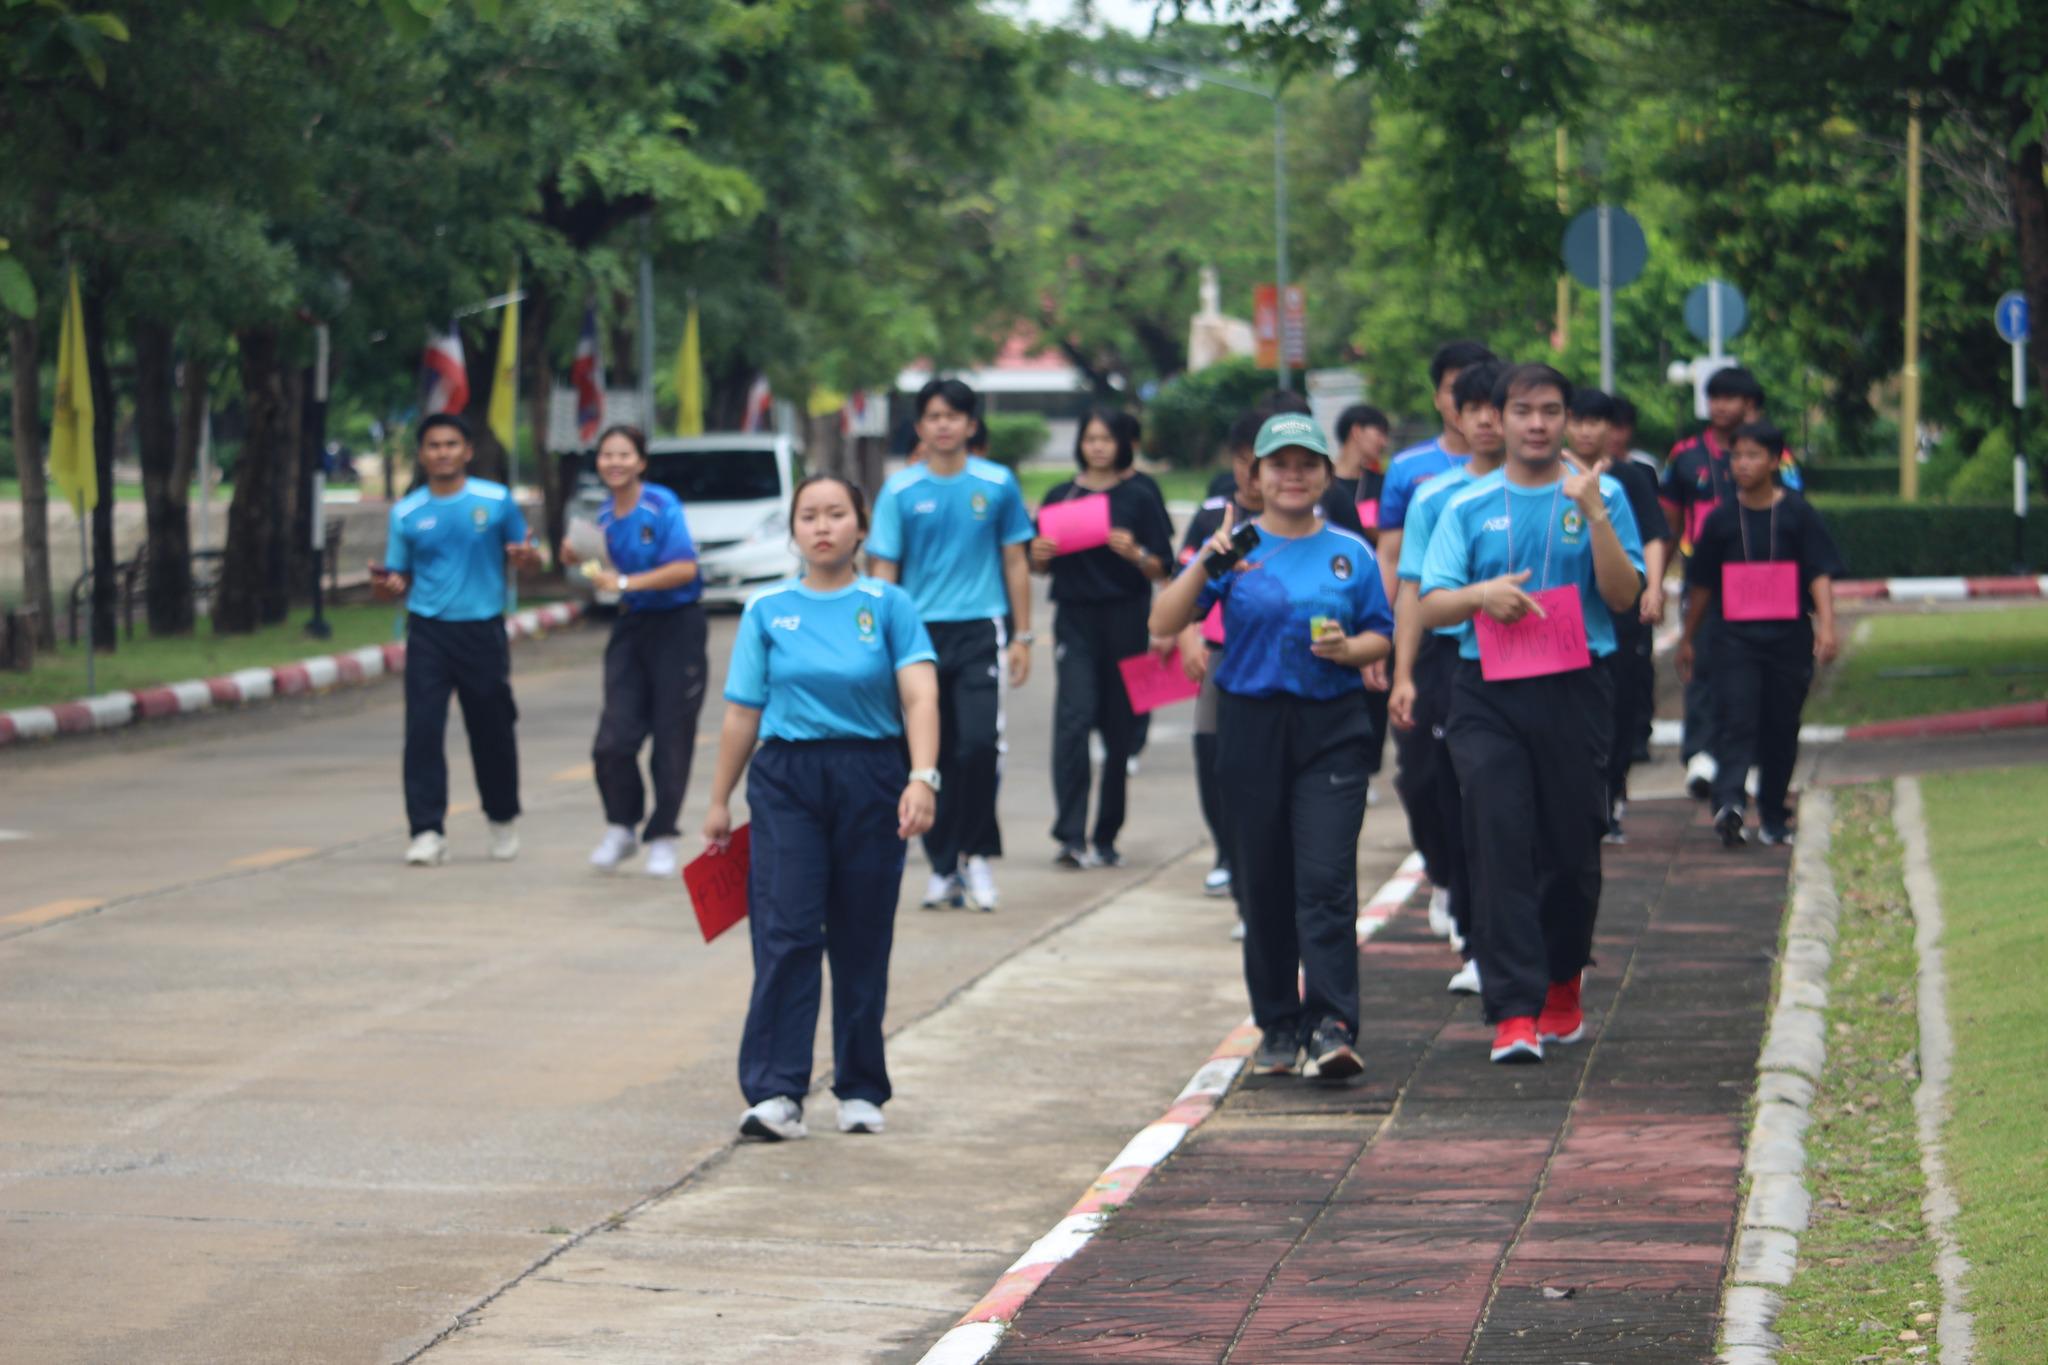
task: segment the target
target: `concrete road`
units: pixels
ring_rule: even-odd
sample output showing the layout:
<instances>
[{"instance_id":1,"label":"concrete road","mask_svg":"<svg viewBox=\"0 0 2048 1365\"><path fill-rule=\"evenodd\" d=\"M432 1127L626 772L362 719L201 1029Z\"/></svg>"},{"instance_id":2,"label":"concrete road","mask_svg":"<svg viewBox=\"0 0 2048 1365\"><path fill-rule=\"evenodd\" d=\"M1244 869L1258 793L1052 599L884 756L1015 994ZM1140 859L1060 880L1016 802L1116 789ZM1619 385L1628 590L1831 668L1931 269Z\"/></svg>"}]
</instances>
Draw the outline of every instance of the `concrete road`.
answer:
<instances>
[{"instance_id":1,"label":"concrete road","mask_svg":"<svg viewBox=\"0 0 2048 1365\"><path fill-rule=\"evenodd\" d=\"M692 1334L732 1295L745 1311L713 1359L814 1342L807 1359L888 1358L968 1305L1012 1256L1054 1221L1132 1131L1157 1114L1244 1008L1226 910L1191 891L1203 868L1183 709L1158 724L1117 872L1059 873L1048 864L1050 653L1012 704L1001 912L920 913L907 895L896 947L890 1016L900 1073L890 1135L857 1141L830 1133L830 1097L813 1106L820 1134L807 1148L732 1151L737 1037L751 975L743 934L702 945L678 886L592 875L583 859L602 826L587 770L602 633L590 629L515 649L527 813L519 862L487 863L459 725L451 729L454 861L444 869L406 870L398 778L401 694L391 685L234 716L211 716L0 756L0 1362L394 1362L441 1340L467 1360L544 1356L530 1332L582 1359L609 1359L607 1295L577 1299L550 1325L529 1306L554 1259L611 1250L597 1233L645 1206L652 1227L745 1239L758 1255L891 1256L889 1310L816 1336L815 1287L749 1294L743 1261L671 1262L658 1277L693 1296ZM1399 819L1390 803L1369 819L1367 875L1399 854ZM718 706L706 706L685 830L700 820ZM638 1320L638 1347L693 1359L688 1342ZM715 676L722 678L732 618L714 618ZM728 1190L717 1215L699 1217L687 1194ZM705 1179L719 1170L751 1174L750 1194ZM921 890L925 868L914 854L905 891ZM873 1211L834 1221L835 1199Z\"/></svg>"}]
</instances>

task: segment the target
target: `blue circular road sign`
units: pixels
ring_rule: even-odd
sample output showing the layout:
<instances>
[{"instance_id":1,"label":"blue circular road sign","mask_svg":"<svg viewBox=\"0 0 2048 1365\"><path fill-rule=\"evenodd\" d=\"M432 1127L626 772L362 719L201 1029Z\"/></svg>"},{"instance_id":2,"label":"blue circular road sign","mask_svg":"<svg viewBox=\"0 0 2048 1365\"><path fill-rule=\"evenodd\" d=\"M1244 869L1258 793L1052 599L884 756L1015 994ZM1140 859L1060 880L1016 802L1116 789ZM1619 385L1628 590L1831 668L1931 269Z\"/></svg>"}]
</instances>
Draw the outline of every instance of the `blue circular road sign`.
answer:
<instances>
[{"instance_id":1,"label":"blue circular road sign","mask_svg":"<svg viewBox=\"0 0 2048 1365\"><path fill-rule=\"evenodd\" d=\"M1994 316L1999 336L2008 343L2017 345L2029 341L2030 323L2030 309L2028 297L2020 291L2010 291L2001 297L1996 307Z\"/></svg>"},{"instance_id":2,"label":"blue circular road sign","mask_svg":"<svg viewBox=\"0 0 2048 1365\"><path fill-rule=\"evenodd\" d=\"M1611 283L1617 287L1631 283L1641 276L1647 264L1648 244L1640 223L1623 208L1608 206L1609 219ZM1599 251L1599 224L1600 208L1585 209L1571 220L1563 237L1562 256L1569 273L1582 285L1598 289L1600 284Z\"/></svg>"},{"instance_id":3,"label":"blue circular road sign","mask_svg":"<svg viewBox=\"0 0 2048 1365\"><path fill-rule=\"evenodd\" d=\"M1739 289L1723 281L1713 280L1690 289L1684 301L1682 313L1687 330L1703 342L1712 343L1710 290L1718 292L1721 318L1721 338L1724 342L1740 333L1746 323L1746 301Z\"/></svg>"}]
</instances>

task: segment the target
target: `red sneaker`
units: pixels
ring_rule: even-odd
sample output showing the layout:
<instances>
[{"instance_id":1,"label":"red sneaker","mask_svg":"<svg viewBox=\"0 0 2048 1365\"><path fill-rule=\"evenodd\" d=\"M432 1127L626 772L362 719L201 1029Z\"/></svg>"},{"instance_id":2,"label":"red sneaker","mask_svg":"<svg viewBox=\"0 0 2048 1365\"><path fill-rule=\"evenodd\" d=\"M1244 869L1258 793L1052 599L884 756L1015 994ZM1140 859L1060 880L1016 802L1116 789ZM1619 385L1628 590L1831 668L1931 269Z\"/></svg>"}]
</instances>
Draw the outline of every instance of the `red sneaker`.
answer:
<instances>
[{"instance_id":1,"label":"red sneaker","mask_svg":"<svg viewBox=\"0 0 2048 1365\"><path fill-rule=\"evenodd\" d=\"M1534 1018L1521 1016L1502 1020L1496 1027L1491 1053L1491 1060L1496 1063L1540 1063L1542 1059L1542 1045Z\"/></svg>"},{"instance_id":2,"label":"red sneaker","mask_svg":"<svg viewBox=\"0 0 2048 1365\"><path fill-rule=\"evenodd\" d=\"M1581 976L1566 982L1554 983L1549 986L1544 1006L1536 1021L1536 1028L1541 1041L1568 1044L1580 1041L1584 1033L1584 1021L1581 1003Z\"/></svg>"}]
</instances>

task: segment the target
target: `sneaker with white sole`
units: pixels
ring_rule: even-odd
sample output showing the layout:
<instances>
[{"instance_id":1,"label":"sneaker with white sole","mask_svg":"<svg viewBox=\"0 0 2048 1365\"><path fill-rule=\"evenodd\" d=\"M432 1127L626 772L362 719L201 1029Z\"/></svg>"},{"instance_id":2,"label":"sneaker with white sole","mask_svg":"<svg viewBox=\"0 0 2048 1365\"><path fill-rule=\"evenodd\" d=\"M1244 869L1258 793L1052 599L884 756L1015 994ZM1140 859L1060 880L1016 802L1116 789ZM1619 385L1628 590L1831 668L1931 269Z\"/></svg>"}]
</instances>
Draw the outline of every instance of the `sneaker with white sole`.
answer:
<instances>
[{"instance_id":1,"label":"sneaker with white sole","mask_svg":"<svg viewBox=\"0 0 2048 1365\"><path fill-rule=\"evenodd\" d=\"M1724 847L1733 848L1743 846L1746 842L1743 811L1733 806L1726 806L1719 811L1713 825Z\"/></svg>"},{"instance_id":2,"label":"sneaker with white sole","mask_svg":"<svg viewBox=\"0 0 2048 1365\"><path fill-rule=\"evenodd\" d=\"M516 858L520 849L520 842L515 821L496 822L491 820L488 824L488 857L496 861L509 861Z\"/></svg>"},{"instance_id":3,"label":"sneaker with white sole","mask_svg":"<svg viewBox=\"0 0 2048 1365\"><path fill-rule=\"evenodd\" d=\"M1127 778L1134 778L1138 776L1141 766L1140 757L1133 755L1127 758L1125 762L1125 770Z\"/></svg>"},{"instance_id":4,"label":"sneaker with white sole","mask_svg":"<svg viewBox=\"0 0 2048 1365\"><path fill-rule=\"evenodd\" d=\"M1230 867L1218 865L1205 875L1203 886L1205 896L1219 898L1227 895L1231 892L1232 876Z\"/></svg>"},{"instance_id":5,"label":"sneaker with white sole","mask_svg":"<svg viewBox=\"0 0 2048 1365\"><path fill-rule=\"evenodd\" d=\"M998 906L1000 897L989 862L985 857L975 856L968 860L965 867L966 900L972 907L985 913L994 911Z\"/></svg>"},{"instance_id":6,"label":"sneaker with white sole","mask_svg":"<svg viewBox=\"0 0 2048 1365\"><path fill-rule=\"evenodd\" d=\"M781 1141L807 1138L807 1129L803 1121L801 1104L790 1097L776 1096L753 1105L743 1115L739 1130L742 1135L767 1141Z\"/></svg>"},{"instance_id":7,"label":"sneaker with white sole","mask_svg":"<svg viewBox=\"0 0 2048 1365\"><path fill-rule=\"evenodd\" d=\"M921 903L922 908L929 910L951 908L959 908L963 902L962 886L957 874L934 873L929 876L925 893Z\"/></svg>"},{"instance_id":8,"label":"sneaker with white sole","mask_svg":"<svg viewBox=\"0 0 2048 1365\"><path fill-rule=\"evenodd\" d=\"M1245 921L1240 917L1233 922L1230 937L1233 941L1242 942L1246 937L1247 931Z\"/></svg>"},{"instance_id":9,"label":"sneaker with white sole","mask_svg":"<svg viewBox=\"0 0 2048 1365\"><path fill-rule=\"evenodd\" d=\"M1365 1064L1355 1048L1351 1028L1341 1020L1326 1019L1314 1032L1307 1047L1308 1063L1305 1074L1327 1081L1346 1080L1363 1072Z\"/></svg>"},{"instance_id":10,"label":"sneaker with white sole","mask_svg":"<svg viewBox=\"0 0 2048 1365\"><path fill-rule=\"evenodd\" d=\"M1448 889L1438 888L1432 891L1428 908L1428 922L1431 933L1439 938L1448 938L1455 929L1455 921L1451 911Z\"/></svg>"},{"instance_id":11,"label":"sneaker with white sole","mask_svg":"<svg viewBox=\"0 0 2048 1365\"><path fill-rule=\"evenodd\" d=\"M589 856L589 864L597 870L608 872L616 870L618 866L638 852L638 842L632 829L619 825L612 825L607 827L604 837Z\"/></svg>"},{"instance_id":12,"label":"sneaker with white sole","mask_svg":"<svg viewBox=\"0 0 2048 1365\"><path fill-rule=\"evenodd\" d=\"M1706 799L1711 795L1713 782L1717 772L1717 763L1711 754L1703 751L1693 755L1686 765L1686 789L1688 794L1696 799Z\"/></svg>"},{"instance_id":13,"label":"sneaker with white sole","mask_svg":"<svg viewBox=\"0 0 2048 1365\"><path fill-rule=\"evenodd\" d=\"M856 1098L842 1098L838 1104L838 1128L841 1133L878 1134L884 1132L885 1120L881 1108L869 1101Z\"/></svg>"},{"instance_id":14,"label":"sneaker with white sole","mask_svg":"<svg viewBox=\"0 0 2048 1365\"><path fill-rule=\"evenodd\" d=\"M1475 958L1464 962L1459 971L1450 978L1446 990L1451 993L1470 995L1481 995L1481 984Z\"/></svg>"},{"instance_id":15,"label":"sneaker with white sole","mask_svg":"<svg viewBox=\"0 0 2048 1365\"><path fill-rule=\"evenodd\" d=\"M663 879L673 879L679 875L680 866L675 838L658 838L649 841L642 871L648 878Z\"/></svg>"},{"instance_id":16,"label":"sneaker with white sole","mask_svg":"<svg viewBox=\"0 0 2048 1365\"><path fill-rule=\"evenodd\" d=\"M1252 1070L1255 1075L1294 1075L1300 1064L1302 1049L1298 1031L1292 1026L1263 1030L1261 1041L1254 1054Z\"/></svg>"},{"instance_id":17,"label":"sneaker with white sole","mask_svg":"<svg viewBox=\"0 0 2048 1365\"><path fill-rule=\"evenodd\" d=\"M439 866L447 861L447 842L442 832L429 830L420 833L413 837L404 856L405 863L410 866Z\"/></svg>"}]
</instances>

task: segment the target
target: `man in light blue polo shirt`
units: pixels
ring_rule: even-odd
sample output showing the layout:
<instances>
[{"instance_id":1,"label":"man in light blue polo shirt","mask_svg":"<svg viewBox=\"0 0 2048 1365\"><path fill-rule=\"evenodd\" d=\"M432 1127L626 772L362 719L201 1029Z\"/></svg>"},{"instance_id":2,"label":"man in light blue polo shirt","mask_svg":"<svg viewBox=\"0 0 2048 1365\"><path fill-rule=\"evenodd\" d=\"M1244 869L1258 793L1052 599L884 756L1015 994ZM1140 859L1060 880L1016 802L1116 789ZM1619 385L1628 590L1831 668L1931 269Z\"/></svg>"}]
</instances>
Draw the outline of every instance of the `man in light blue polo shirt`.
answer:
<instances>
[{"instance_id":1,"label":"man in light blue polo shirt","mask_svg":"<svg viewBox=\"0 0 2048 1365\"><path fill-rule=\"evenodd\" d=\"M509 680L509 651L503 618L507 571L539 562L523 515L506 486L467 476L473 449L467 425L455 414L434 414L419 424L419 458L428 482L391 508L385 561L370 566L373 593L381 600L407 600L406 725L403 766L410 840L407 864L427 867L445 862L447 790L445 731L450 692L461 702L480 800L489 825L489 854L505 861L517 855L518 769L514 728L517 714Z\"/></svg>"},{"instance_id":2,"label":"man in light blue polo shirt","mask_svg":"<svg viewBox=\"0 0 2048 1365\"><path fill-rule=\"evenodd\" d=\"M1388 465L1381 487L1377 553L1387 598L1391 603L1398 598L1398 571L1408 509L1418 489L1433 477L1467 462L1472 448L1460 426L1454 387L1463 369L1497 360L1484 344L1471 339L1442 344L1432 356L1429 367L1434 403L1443 426L1438 437L1399 452Z\"/></svg>"},{"instance_id":3,"label":"man in light blue polo shirt","mask_svg":"<svg viewBox=\"0 0 2048 1365\"><path fill-rule=\"evenodd\" d=\"M956 379L933 379L918 394L917 430L927 458L889 478L877 498L867 548L874 577L900 584L912 597L937 652L941 719L941 781L934 822L923 842L933 870L924 902L927 908L960 904L964 895L983 911L995 910L999 898L988 859L1002 854L996 807L1002 685L1023 686L1030 669L1030 588L1025 546L1036 534L1015 476L1002 465L968 455L967 444L976 427L978 400L971 387Z\"/></svg>"}]
</instances>

